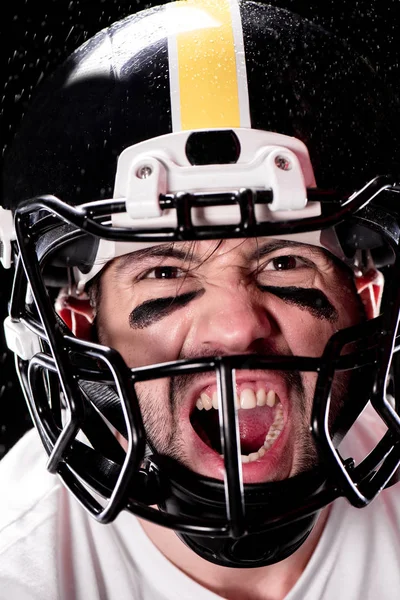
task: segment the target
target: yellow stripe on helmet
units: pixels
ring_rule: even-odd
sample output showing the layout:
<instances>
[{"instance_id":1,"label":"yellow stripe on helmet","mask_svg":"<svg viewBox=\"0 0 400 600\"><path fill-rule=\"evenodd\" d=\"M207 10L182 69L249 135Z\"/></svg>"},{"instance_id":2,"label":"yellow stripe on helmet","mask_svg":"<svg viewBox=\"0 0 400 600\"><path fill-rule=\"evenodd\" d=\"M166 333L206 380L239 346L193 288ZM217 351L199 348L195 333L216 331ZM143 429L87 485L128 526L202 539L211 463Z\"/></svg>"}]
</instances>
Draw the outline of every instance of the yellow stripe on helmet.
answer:
<instances>
[{"instance_id":1,"label":"yellow stripe on helmet","mask_svg":"<svg viewBox=\"0 0 400 600\"><path fill-rule=\"evenodd\" d=\"M182 23L173 39L169 39L169 62L173 131L182 130L250 126L248 106L247 79L244 60L242 31L238 5L236 0L189 0L169 5L172 10L171 17Z\"/></svg>"}]
</instances>

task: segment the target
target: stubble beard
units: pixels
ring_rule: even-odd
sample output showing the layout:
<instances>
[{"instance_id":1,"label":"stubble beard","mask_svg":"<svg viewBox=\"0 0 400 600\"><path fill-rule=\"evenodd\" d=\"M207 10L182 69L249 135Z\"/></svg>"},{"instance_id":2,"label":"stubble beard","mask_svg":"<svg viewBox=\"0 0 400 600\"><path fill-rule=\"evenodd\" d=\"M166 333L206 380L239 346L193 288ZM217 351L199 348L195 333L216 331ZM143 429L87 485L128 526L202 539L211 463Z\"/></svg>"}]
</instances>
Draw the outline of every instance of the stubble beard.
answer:
<instances>
[{"instance_id":1,"label":"stubble beard","mask_svg":"<svg viewBox=\"0 0 400 600\"><path fill-rule=\"evenodd\" d=\"M157 381L151 390L146 382L136 385L136 391L140 405L148 443L153 452L173 459L191 470L191 466L184 437L180 430L179 413L179 408L185 400L188 390L204 377L204 373L171 378L168 383L163 379L164 385ZM295 438L293 446L296 450L293 461L290 477L305 471L309 471L318 465L318 455L311 432L310 423L312 398L314 393L313 386L308 382L304 382L299 372L279 372L280 377L284 379L288 389L293 391L291 395L295 400L291 412L296 422L293 430Z\"/></svg>"}]
</instances>

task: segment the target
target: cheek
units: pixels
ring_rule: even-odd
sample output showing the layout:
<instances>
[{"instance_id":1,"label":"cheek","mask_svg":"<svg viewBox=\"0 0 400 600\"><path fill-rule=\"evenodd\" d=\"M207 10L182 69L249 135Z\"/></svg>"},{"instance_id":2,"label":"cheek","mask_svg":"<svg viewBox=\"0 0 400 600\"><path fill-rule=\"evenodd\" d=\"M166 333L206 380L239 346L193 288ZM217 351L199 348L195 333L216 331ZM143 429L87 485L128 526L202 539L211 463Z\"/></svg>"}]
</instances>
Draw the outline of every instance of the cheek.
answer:
<instances>
[{"instance_id":1,"label":"cheek","mask_svg":"<svg viewBox=\"0 0 400 600\"><path fill-rule=\"evenodd\" d=\"M281 314L281 317L276 319L282 336L288 348L290 354L304 356L317 357L321 355L329 338L337 329L337 323L332 323L325 320L316 318L306 310L302 310L296 307L292 307L285 305L284 310Z\"/></svg>"},{"instance_id":2,"label":"cheek","mask_svg":"<svg viewBox=\"0 0 400 600\"><path fill-rule=\"evenodd\" d=\"M132 308L131 303L117 302L116 297L102 301L101 309L98 316L98 333L100 342L117 350L130 368L146 366L151 364L176 360L179 356L185 337L185 322L182 318L182 314L174 314L141 330L130 328L129 319Z\"/></svg>"},{"instance_id":3,"label":"cheek","mask_svg":"<svg viewBox=\"0 0 400 600\"><path fill-rule=\"evenodd\" d=\"M169 406L170 386L170 380L166 378L167 379L151 380L136 383L135 390L138 398L145 424L149 428L156 429L158 424L162 423L162 427L170 428L172 421L172 413ZM156 434L159 438L160 433Z\"/></svg>"},{"instance_id":4,"label":"cheek","mask_svg":"<svg viewBox=\"0 0 400 600\"><path fill-rule=\"evenodd\" d=\"M362 305L354 285L346 273L333 279L329 286L324 280L315 282L316 286L323 290L328 300L337 312L337 318L332 321L316 318L306 311L298 310L294 307L294 312L287 310L286 320L288 324L287 331L287 339L292 341L291 349L293 353L316 357L321 355L330 337L339 330L356 324L363 320L364 316ZM301 349L301 351L295 351L294 348Z\"/></svg>"}]
</instances>

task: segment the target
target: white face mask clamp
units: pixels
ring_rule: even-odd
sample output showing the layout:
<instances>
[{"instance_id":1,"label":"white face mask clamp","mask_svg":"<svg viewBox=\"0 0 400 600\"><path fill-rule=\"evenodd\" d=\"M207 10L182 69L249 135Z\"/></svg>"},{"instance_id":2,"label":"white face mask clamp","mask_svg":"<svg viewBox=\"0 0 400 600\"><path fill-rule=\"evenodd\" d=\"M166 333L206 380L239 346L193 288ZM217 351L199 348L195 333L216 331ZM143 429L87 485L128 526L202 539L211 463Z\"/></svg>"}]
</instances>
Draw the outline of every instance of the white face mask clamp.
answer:
<instances>
[{"instance_id":1,"label":"white face mask clamp","mask_svg":"<svg viewBox=\"0 0 400 600\"><path fill-rule=\"evenodd\" d=\"M160 195L182 191L220 192L243 188L271 190L273 199L268 208L271 212L284 211L295 211L304 209L307 203L307 187L315 187L314 175L306 146L301 141L281 134L244 129L233 129L233 133L237 138L241 150L238 160L233 164L211 164L191 165L185 151L188 138L193 132L187 131L170 134L138 144L124 150L119 158L115 184L114 198L125 198L127 213L132 220L151 219L164 216L159 204Z\"/></svg>"}]
</instances>

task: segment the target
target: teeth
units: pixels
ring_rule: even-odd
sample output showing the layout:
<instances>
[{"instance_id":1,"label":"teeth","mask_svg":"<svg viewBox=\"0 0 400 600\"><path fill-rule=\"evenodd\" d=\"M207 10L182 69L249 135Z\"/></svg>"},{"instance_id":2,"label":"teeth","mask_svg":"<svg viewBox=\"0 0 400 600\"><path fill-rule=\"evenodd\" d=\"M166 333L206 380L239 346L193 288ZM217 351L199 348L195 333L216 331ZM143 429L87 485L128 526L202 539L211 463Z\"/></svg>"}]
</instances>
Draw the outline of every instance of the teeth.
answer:
<instances>
[{"instance_id":1,"label":"teeth","mask_svg":"<svg viewBox=\"0 0 400 600\"><path fill-rule=\"evenodd\" d=\"M258 389L256 393L251 388L244 388L239 395L235 391L235 404L237 409L251 409L257 406L267 406L271 408L275 408L274 420L268 431L263 444L257 452L250 453L249 455L241 455L241 459L242 463L247 463L255 461L263 457L265 454L273 445L283 429L283 408L275 391L270 389L268 393L262 388ZM200 410L204 409L207 411L213 408L218 410L219 405L218 394L215 390L210 398L204 391L196 401L196 407Z\"/></svg>"},{"instance_id":2,"label":"teeth","mask_svg":"<svg viewBox=\"0 0 400 600\"><path fill-rule=\"evenodd\" d=\"M269 390L267 395L266 398L266 404L270 407L271 407L275 406L276 400L276 394L273 390Z\"/></svg>"},{"instance_id":3,"label":"teeth","mask_svg":"<svg viewBox=\"0 0 400 600\"><path fill-rule=\"evenodd\" d=\"M212 401L210 397L205 393L203 392L200 397L200 402L201 400L204 409L206 410L210 410L212 407Z\"/></svg>"},{"instance_id":4,"label":"teeth","mask_svg":"<svg viewBox=\"0 0 400 600\"><path fill-rule=\"evenodd\" d=\"M283 428L284 423L283 422L283 408L281 404L279 404L276 409L275 413L275 417L273 422L266 436L264 443L264 447L267 452L274 443L279 436Z\"/></svg>"},{"instance_id":5,"label":"teeth","mask_svg":"<svg viewBox=\"0 0 400 600\"><path fill-rule=\"evenodd\" d=\"M267 402L267 395L264 389L262 388L260 389L258 389L256 394L257 402L257 406L265 406Z\"/></svg>"},{"instance_id":6,"label":"teeth","mask_svg":"<svg viewBox=\"0 0 400 600\"><path fill-rule=\"evenodd\" d=\"M240 405L242 409L248 409L255 408L257 404L256 397L254 391L248 388L244 388L240 394Z\"/></svg>"},{"instance_id":7,"label":"teeth","mask_svg":"<svg viewBox=\"0 0 400 600\"><path fill-rule=\"evenodd\" d=\"M251 409L257 406L261 407L266 405L271 408L275 406L277 401L277 393L273 390L269 390L268 393L262 388L258 389L256 393L251 388L244 388L239 396L235 390L235 405L237 409ZM219 404L218 395L217 391L214 391L211 398L207 393L203 392L196 402L196 407L200 410L204 409L209 410L212 408L218 410Z\"/></svg>"},{"instance_id":8,"label":"teeth","mask_svg":"<svg viewBox=\"0 0 400 600\"><path fill-rule=\"evenodd\" d=\"M254 453L250 453L248 456L248 462L252 462L258 459L259 457L258 451Z\"/></svg>"}]
</instances>

